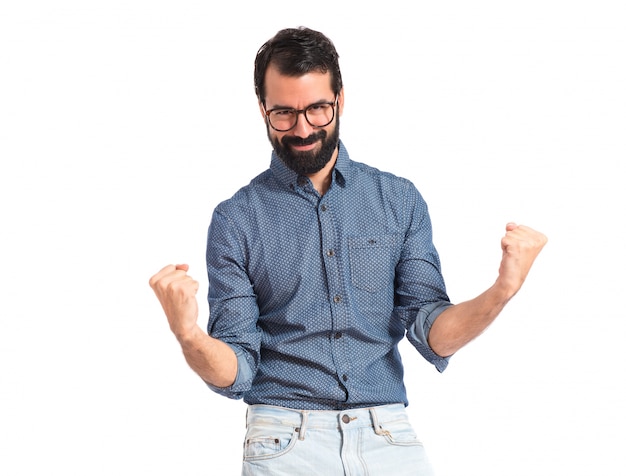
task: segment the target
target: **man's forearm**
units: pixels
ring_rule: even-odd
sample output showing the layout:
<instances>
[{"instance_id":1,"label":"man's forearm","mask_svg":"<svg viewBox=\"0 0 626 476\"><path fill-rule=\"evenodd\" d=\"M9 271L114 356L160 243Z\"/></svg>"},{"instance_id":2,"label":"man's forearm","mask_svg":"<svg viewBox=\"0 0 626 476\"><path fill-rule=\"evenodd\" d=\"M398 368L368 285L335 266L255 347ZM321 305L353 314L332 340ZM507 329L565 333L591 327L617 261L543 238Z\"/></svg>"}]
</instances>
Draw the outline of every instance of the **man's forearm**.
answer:
<instances>
[{"instance_id":1,"label":"man's forearm","mask_svg":"<svg viewBox=\"0 0 626 476\"><path fill-rule=\"evenodd\" d=\"M547 241L547 236L526 226L510 223L506 224L506 233L500 242L503 254L498 277L494 285L480 295L473 299L448 308L437 317L430 330L428 341L434 352L441 356L446 357L453 354L484 331L499 314L507 303L520 289L535 259Z\"/></svg>"},{"instance_id":2,"label":"man's forearm","mask_svg":"<svg viewBox=\"0 0 626 476\"><path fill-rule=\"evenodd\" d=\"M225 343L208 335L197 325L192 331L184 336L176 336L179 342L188 365L206 382L217 387L227 387L233 384L237 375L237 359L233 350Z\"/></svg>"},{"instance_id":3,"label":"man's forearm","mask_svg":"<svg viewBox=\"0 0 626 476\"><path fill-rule=\"evenodd\" d=\"M428 339L429 344L433 351L443 357L450 356L479 335L495 320L512 296L496 285L486 291L475 298L452 306L444 310L437 318L431 327Z\"/></svg>"}]
</instances>

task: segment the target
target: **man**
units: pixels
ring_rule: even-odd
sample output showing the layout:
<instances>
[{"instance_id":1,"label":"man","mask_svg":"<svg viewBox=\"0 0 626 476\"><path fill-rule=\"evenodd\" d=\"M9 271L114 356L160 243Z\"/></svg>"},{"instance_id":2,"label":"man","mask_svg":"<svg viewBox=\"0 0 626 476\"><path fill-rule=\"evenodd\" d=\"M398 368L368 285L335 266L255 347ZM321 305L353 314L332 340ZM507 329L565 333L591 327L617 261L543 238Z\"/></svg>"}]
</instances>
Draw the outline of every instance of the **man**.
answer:
<instances>
[{"instance_id":1,"label":"man","mask_svg":"<svg viewBox=\"0 0 626 476\"><path fill-rule=\"evenodd\" d=\"M209 229L207 243L210 317L207 334L198 325L197 282L187 274L188 265L167 265L149 280L189 365L214 391L231 398L243 398L248 405L243 474L266 475L303 474L431 475L430 465L407 419L405 407L408 403L397 344L405 335L424 358L443 372L451 355L481 333L496 317L521 286L547 238L529 227L507 223L501 265L495 284L475 299L452 306L447 296L425 201L410 181L351 160L339 136L339 120L344 108L344 94L337 53L331 41L319 32L300 27L281 31L260 48L255 63L254 79L260 109L273 150L270 168L215 209Z\"/></svg>"}]
</instances>

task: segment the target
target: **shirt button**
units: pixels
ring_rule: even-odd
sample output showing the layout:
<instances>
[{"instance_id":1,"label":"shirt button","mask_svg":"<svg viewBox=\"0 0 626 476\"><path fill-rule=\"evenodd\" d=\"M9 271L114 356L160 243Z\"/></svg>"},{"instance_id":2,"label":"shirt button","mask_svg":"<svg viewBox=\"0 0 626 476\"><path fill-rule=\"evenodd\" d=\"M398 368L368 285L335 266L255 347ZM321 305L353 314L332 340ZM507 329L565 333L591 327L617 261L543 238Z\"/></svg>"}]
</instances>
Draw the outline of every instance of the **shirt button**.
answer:
<instances>
[{"instance_id":1,"label":"shirt button","mask_svg":"<svg viewBox=\"0 0 626 476\"><path fill-rule=\"evenodd\" d=\"M331 257L335 255L335 251L333 249L329 249L327 252L327 256Z\"/></svg>"},{"instance_id":2,"label":"shirt button","mask_svg":"<svg viewBox=\"0 0 626 476\"><path fill-rule=\"evenodd\" d=\"M348 377L345 373L342 377L342 379L344 382L348 380Z\"/></svg>"},{"instance_id":3,"label":"shirt button","mask_svg":"<svg viewBox=\"0 0 626 476\"><path fill-rule=\"evenodd\" d=\"M340 332L336 332L335 337L337 339L341 338L342 337L342 333Z\"/></svg>"},{"instance_id":4,"label":"shirt button","mask_svg":"<svg viewBox=\"0 0 626 476\"><path fill-rule=\"evenodd\" d=\"M327 211L328 207L326 204L322 204L321 209L323 212Z\"/></svg>"},{"instance_id":5,"label":"shirt button","mask_svg":"<svg viewBox=\"0 0 626 476\"><path fill-rule=\"evenodd\" d=\"M336 303L340 303L342 299L342 296L340 295L335 295L333 299L334 302Z\"/></svg>"},{"instance_id":6,"label":"shirt button","mask_svg":"<svg viewBox=\"0 0 626 476\"><path fill-rule=\"evenodd\" d=\"M346 414L344 414L341 419L342 419L343 423L347 423L346 424L350 422L351 421L350 417Z\"/></svg>"}]
</instances>

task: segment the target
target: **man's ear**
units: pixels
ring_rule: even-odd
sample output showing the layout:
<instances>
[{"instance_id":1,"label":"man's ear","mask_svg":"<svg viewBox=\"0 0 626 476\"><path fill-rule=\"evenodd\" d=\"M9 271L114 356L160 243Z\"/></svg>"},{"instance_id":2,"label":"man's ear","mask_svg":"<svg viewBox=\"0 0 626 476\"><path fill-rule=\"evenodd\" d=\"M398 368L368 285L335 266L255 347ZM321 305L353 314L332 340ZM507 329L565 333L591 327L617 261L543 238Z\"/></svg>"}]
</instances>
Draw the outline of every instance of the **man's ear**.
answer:
<instances>
[{"instance_id":1,"label":"man's ear","mask_svg":"<svg viewBox=\"0 0 626 476\"><path fill-rule=\"evenodd\" d=\"M344 106L344 89L343 86L337 97L338 105L337 104L338 110L338 115L341 116L343 112Z\"/></svg>"}]
</instances>

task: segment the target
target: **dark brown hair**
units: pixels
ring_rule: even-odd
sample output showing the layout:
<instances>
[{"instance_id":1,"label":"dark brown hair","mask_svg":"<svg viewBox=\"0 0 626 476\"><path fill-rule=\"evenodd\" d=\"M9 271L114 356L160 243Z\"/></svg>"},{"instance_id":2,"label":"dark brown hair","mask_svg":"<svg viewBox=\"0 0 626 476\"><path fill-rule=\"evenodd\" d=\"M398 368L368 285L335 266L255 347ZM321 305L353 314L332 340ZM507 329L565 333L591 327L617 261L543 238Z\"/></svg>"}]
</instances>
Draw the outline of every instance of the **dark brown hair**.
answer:
<instances>
[{"instance_id":1,"label":"dark brown hair","mask_svg":"<svg viewBox=\"0 0 626 476\"><path fill-rule=\"evenodd\" d=\"M342 79L338 61L339 56L331 40L319 32L305 27L282 29L275 36L270 39L258 50L255 61L254 78L255 92L260 102L265 105L265 73L270 64L274 65L282 75L298 77L311 72L331 73L331 87L334 94L338 95L342 88Z\"/></svg>"}]
</instances>

